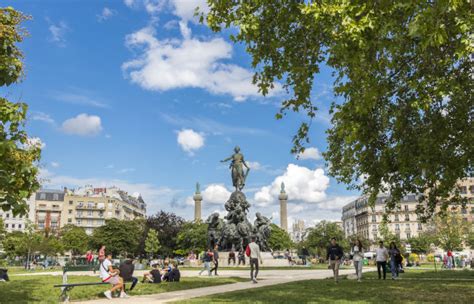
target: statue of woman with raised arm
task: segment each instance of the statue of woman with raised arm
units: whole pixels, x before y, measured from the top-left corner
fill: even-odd
[[[240,153],[240,149],[237,145],[234,149],[235,153],[231,156],[221,161],[222,162],[226,162],[232,160],[229,167],[231,170],[231,174],[233,186],[235,187],[236,191],[241,191],[244,187],[247,176],[250,169],[246,163],[244,157],[242,153]],[[244,172],[243,166],[247,170]]]

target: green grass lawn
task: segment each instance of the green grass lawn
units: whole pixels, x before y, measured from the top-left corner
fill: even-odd
[[[185,301],[178,303],[228,303],[232,302],[245,303],[367,303],[474,303],[474,271],[443,271],[439,272],[414,270],[401,275],[401,279],[394,281],[390,279],[379,281],[376,273],[370,273],[364,274],[364,280],[360,283],[353,280],[342,279],[338,285],[332,279],[303,281],[282,285],[278,285],[222,294]]]
[[[39,275],[37,276],[10,276],[10,282],[0,282],[0,303],[58,303],[60,288],[54,288],[53,285],[62,283],[62,276]],[[203,287],[233,283],[247,280],[236,278],[185,278],[179,282],[155,284],[144,284],[138,283],[134,290],[127,293],[132,296],[135,295],[156,294],[171,291]],[[75,287],[70,293],[70,297],[71,301],[78,300],[94,299],[103,297],[103,292],[111,287],[107,285],[100,285],[96,286]],[[81,282],[99,282],[99,277],[83,276],[68,276],[68,283]]]

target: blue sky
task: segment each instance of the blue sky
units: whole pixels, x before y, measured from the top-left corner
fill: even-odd
[[[2,5],[10,5],[33,17],[25,25],[30,34],[21,45],[25,54],[26,78],[19,84],[2,90],[1,94],[15,101],[23,101],[29,104],[28,131],[31,137],[39,137],[44,144],[41,165],[45,187],[75,187],[87,184],[119,186],[130,192],[140,192],[148,204],[149,215],[160,209],[171,211],[190,219],[194,214],[190,198],[197,180],[201,183],[204,196],[204,216],[216,210],[222,212],[224,202],[232,190],[228,167],[218,162],[231,154],[234,146],[238,144],[252,167],[245,192],[253,206],[251,214],[260,211],[279,223],[276,195],[281,181],[285,181],[290,198],[289,221],[304,219],[310,224],[323,219],[340,219],[340,207],[357,195],[327,176],[320,153],[326,149],[325,130],[330,126],[327,110],[332,99],[330,71],[325,67],[316,79],[313,97],[321,111],[312,126],[310,148],[298,161],[290,153],[292,137],[301,122],[307,119],[300,114],[290,114],[280,122],[274,118],[285,95],[279,87],[264,99],[250,82],[252,74],[250,59],[242,45],[233,45],[228,39],[229,30],[219,34],[213,33],[194,19],[193,12],[195,6],[205,7],[200,0],[50,1],[31,1],[5,1]]]

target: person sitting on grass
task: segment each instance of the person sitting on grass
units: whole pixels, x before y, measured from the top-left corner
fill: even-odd
[[[159,265],[157,263],[152,265],[152,269],[150,272],[144,273],[142,283],[161,283],[161,274],[159,269],[158,268]]]
[[[171,270],[166,273],[163,277],[163,281],[174,282],[179,282],[180,280],[180,272],[178,268],[178,266],[176,262],[173,262],[171,265]]]
[[[104,294],[108,299],[112,299],[112,295],[116,290],[120,290],[120,298],[128,298],[124,290],[123,285],[123,279],[119,276],[120,272],[118,269],[114,269],[112,262],[112,254],[108,253],[105,258],[100,264],[100,277],[102,280],[102,282],[110,283],[113,287],[109,290],[104,292]]]

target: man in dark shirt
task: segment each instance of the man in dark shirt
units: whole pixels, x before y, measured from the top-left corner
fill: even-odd
[[[302,250],[301,254],[302,252],[302,259],[303,265],[307,265],[307,259],[309,255],[309,252],[305,246],[303,246]]]
[[[123,279],[124,282],[132,282],[132,284],[129,290],[133,290],[136,285],[138,281],[138,278],[134,277],[133,274],[134,270],[133,257],[129,256],[119,267],[120,275]],[[125,289],[125,284],[124,287]]]
[[[330,267],[333,271],[334,277],[335,282],[338,283],[338,278],[340,261],[343,256],[343,252],[342,248],[338,245],[335,238],[331,238],[331,244],[328,246],[327,251],[327,259]]]
[[[219,260],[218,245],[215,245],[213,253],[213,258],[214,266],[211,270],[210,272],[212,273],[214,271],[216,276],[218,276],[217,272],[219,263],[218,264]]]
[[[150,272],[144,273],[143,279],[143,283],[147,282],[148,283],[161,283],[161,273],[159,269],[158,268],[159,265],[158,264],[154,264],[152,265],[152,269]]]

